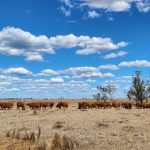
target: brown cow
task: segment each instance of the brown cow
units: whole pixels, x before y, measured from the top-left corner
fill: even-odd
[[[3,110],[7,110],[8,108],[8,110],[12,109],[12,108],[14,104],[13,102],[1,102],[0,104],[0,108]]]
[[[131,109],[133,105],[133,103],[129,102],[122,102],[122,107],[126,109]]]
[[[107,108],[111,108],[112,106],[111,102],[102,102],[102,106],[104,109]]]
[[[97,107],[96,102],[78,102],[78,109],[85,109],[96,108]]]
[[[20,109],[25,110],[25,103],[21,102],[17,102],[17,109]]]
[[[78,109],[86,109],[86,105],[87,107],[86,103],[87,102],[78,102]]]
[[[44,109],[49,108],[51,109],[53,107],[54,103],[52,102],[40,102],[41,108],[46,108]]]
[[[135,107],[139,109],[146,108],[146,103],[136,102],[135,106],[137,106]]]
[[[103,107],[103,102],[96,102],[96,108],[98,108],[98,109]]]
[[[120,108],[121,106],[121,102],[119,102],[113,101],[112,103],[112,107],[116,108]]]
[[[59,109],[64,108],[68,108],[68,102],[63,102],[61,101],[57,103],[56,107]]]
[[[27,106],[29,106],[29,108],[33,110],[38,109],[42,108],[41,107],[41,103],[39,102],[30,102],[32,103],[27,103]]]
[[[145,108],[150,108],[150,103],[146,102],[148,103],[145,103]]]

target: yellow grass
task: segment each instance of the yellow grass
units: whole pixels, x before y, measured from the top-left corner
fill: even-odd
[[[126,110],[122,108],[117,110],[113,108],[109,109],[93,109],[82,111],[77,109],[77,102],[71,101],[68,110],[58,110],[55,106],[50,110],[38,110],[34,115],[33,110],[26,109],[25,111],[21,110],[16,110],[16,106],[11,110],[0,110],[0,150],[25,150],[32,149],[38,150],[40,147],[50,149],[63,149],[64,143],[66,143],[66,149],[72,148],[82,150],[146,150],[150,150],[150,109],[136,109]],[[26,130],[30,135],[33,131],[36,139],[34,143],[27,140],[18,139],[10,137],[5,135],[10,131],[22,129],[22,128],[26,128]],[[38,126],[40,127],[41,131],[40,139],[37,139],[38,131]],[[60,138],[60,143],[56,144],[59,140]]]

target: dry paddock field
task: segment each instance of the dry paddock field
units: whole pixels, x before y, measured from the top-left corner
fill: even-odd
[[[77,109],[77,102],[69,101],[69,107],[65,110],[58,110],[55,106],[51,109],[47,110],[39,110],[35,111],[27,109],[25,110],[17,110],[15,105],[12,110],[0,110],[0,150],[43,150],[60,149],[65,150],[69,149],[86,150],[150,150],[150,109],[134,109],[136,108],[128,109],[117,109],[113,108],[107,109],[93,109],[81,110]],[[30,137],[33,132],[34,136]]]

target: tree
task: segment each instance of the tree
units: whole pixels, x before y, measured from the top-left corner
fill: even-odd
[[[101,86],[97,86],[98,93],[96,95],[92,95],[94,96],[94,99],[98,100],[96,101],[103,100],[105,101],[110,98],[111,100],[113,95],[113,94],[116,90],[116,88],[115,84],[114,84],[109,83]]]
[[[147,99],[150,93],[150,87],[148,83],[149,83],[148,81],[145,85],[145,83],[141,78],[141,73],[140,71],[136,71],[135,74],[136,74],[134,78],[133,76],[132,86],[127,93],[127,95],[129,99],[133,98],[137,101],[135,102],[140,102],[142,103],[144,99]]]
[[[107,89],[110,99],[113,99],[113,95],[116,90],[116,85],[110,82],[106,85],[107,87]]]

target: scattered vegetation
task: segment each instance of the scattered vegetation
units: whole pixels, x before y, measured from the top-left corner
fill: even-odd
[[[132,86],[127,93],[127,98],[128,96],[129,100],[133,99],[137,102],[138,102],[142,103],[144,100],[148,100],[148,99],[150,96],[150,85],[148,80],[146,83],[141,79],[141,73],[140,71],[136,71],[136,75],[133,77]]]
[[[55,134],[54,138],[48,140],[40,138],[41,136],[41,129],[42,128],[38,127],[38,133],[33,132],[35,131],[30,132],[24,127],[20,129],[15,129],[7,132],[6,134],[6,138],[11,141],[12,141],[11,143],[13,146],[12,150],[13,149],[15,149],[14,147],[16,146],[16,148],[18,150],[18,148],[26,150],[70,150],[77,149],[79,148],[79,144],[74,138],[67,136],[64,134],[59,133],[55,133]],[[10,147],[10,141],[9,143],[9,147]],[[57,124],[61,124],[59,123],[57,122]]]
[[[28,132],[27,128],[23,127],[24,128],[11,130],[7,132],[6,133],[6,137],[8,138],[15,139],[19,140],[28,141],[31,143],[35,143],[39,138],[40,140],[41,133],[41,129],[42,128],[38,127],[38,133],[36,134],[33,130],[32,132]]]
[[[101,86],[102,85],[98,86],[97,87],[98,93],[95,95],[93,95],[94,99],[96,99],[98,101],[102,100],[106,101],[108,99],[112,99],[113,95],[116,90],[116,88],[115,84],[109,83],[106,84]]]
[[[63,135],[56,133],[54,138],[52,142],[52,146],[51,149],[54,150],[67,150],[78,149],[79,147],[79,143],[74,139],[65,135]]]
[[[63,127],[65,123],[66,122],[57,121],[57,123],[56,121],[52,127],[54,129],[59,129]]]

